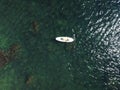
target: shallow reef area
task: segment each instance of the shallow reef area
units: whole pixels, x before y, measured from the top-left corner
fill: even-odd
[[[0,90],[120,90],[120,85],[119,72],[120,66],[118,65],[120,56],[119,41],[119,25],[119,21],[117,21],[120,7],[117,1],[113,2],[113,0],[60,0],[0,0]],[[66,36],[75,37],[75,41],[71,43],[62,43],[55,41],[55,37],[59,36]],[[113,24],[109,22],[115,23]]]

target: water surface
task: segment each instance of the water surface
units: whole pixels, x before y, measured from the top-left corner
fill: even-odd
[[[0,49],[6,53],[10,45],[14,43],[18,43],[21,47],[14,60],[10,62],[6,65],[0,69],[0,90],[119,90],[120,88],[120,43],[120,20],[119,16],[120,10],[120,0],[31,0],[27,1],[27,0],[22,1],[18,0],[0,0]],[[68,36],[75,37],[75,42],[67,44],[65,43],[60,43],[55,41],[55,37],[60,36],[64,36]]]

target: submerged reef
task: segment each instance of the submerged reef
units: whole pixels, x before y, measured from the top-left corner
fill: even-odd
[[[13,44],[9,47],[7,54],[8,54],[8,58],[11,59],[15,58],[16,54],[20,49],[20,45],[17,43]]]
[[[33,28],[32,32],[34,33],[37,33],[39,30],[39,25],[37,21],[32,21],[32,30]]]
[[[33,78],[35,77],[31,76],[27,76],[29,77],[26,77],[25,83],[27,84],[25,85],[29,85],[33,82]]]
[[[4,52],[0,51],[0,67],[4,66],[9,60],[8,59],[8,58]]]
[[[2,67],[7,64],[7,63],[15,58],[17,52],[20,47],[20,45],[18,44],[12,44],[7,51],[8,52],[5,52],[1,50],[0,53],[0,67]]]

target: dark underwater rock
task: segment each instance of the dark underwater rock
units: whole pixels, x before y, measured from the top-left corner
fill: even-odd
[[[16,53],[20,47],[19,44],[14,44],[12,45],[11,45],[8,51],[7,52],[7,53],[2,52],[4,51],[0,51],[0,67],[2,67],[12,60],[13,60],[14,57],[15,59]]]
[[[4,54],[1,50],[0,53],[0,67],[5,66],[3,65],[7,64],[8,60],[9,61],[7,57],[6,55],[5,57],[5,52]]]

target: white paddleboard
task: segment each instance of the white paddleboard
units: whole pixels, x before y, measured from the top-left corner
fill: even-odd
[[[55,41],[64,42],[68,42],[66,43],[70,42],[73,42],[75,40],[73,38],[64,36],[60,36],[62,37],[58,37],[54,38],[57,40]]]

